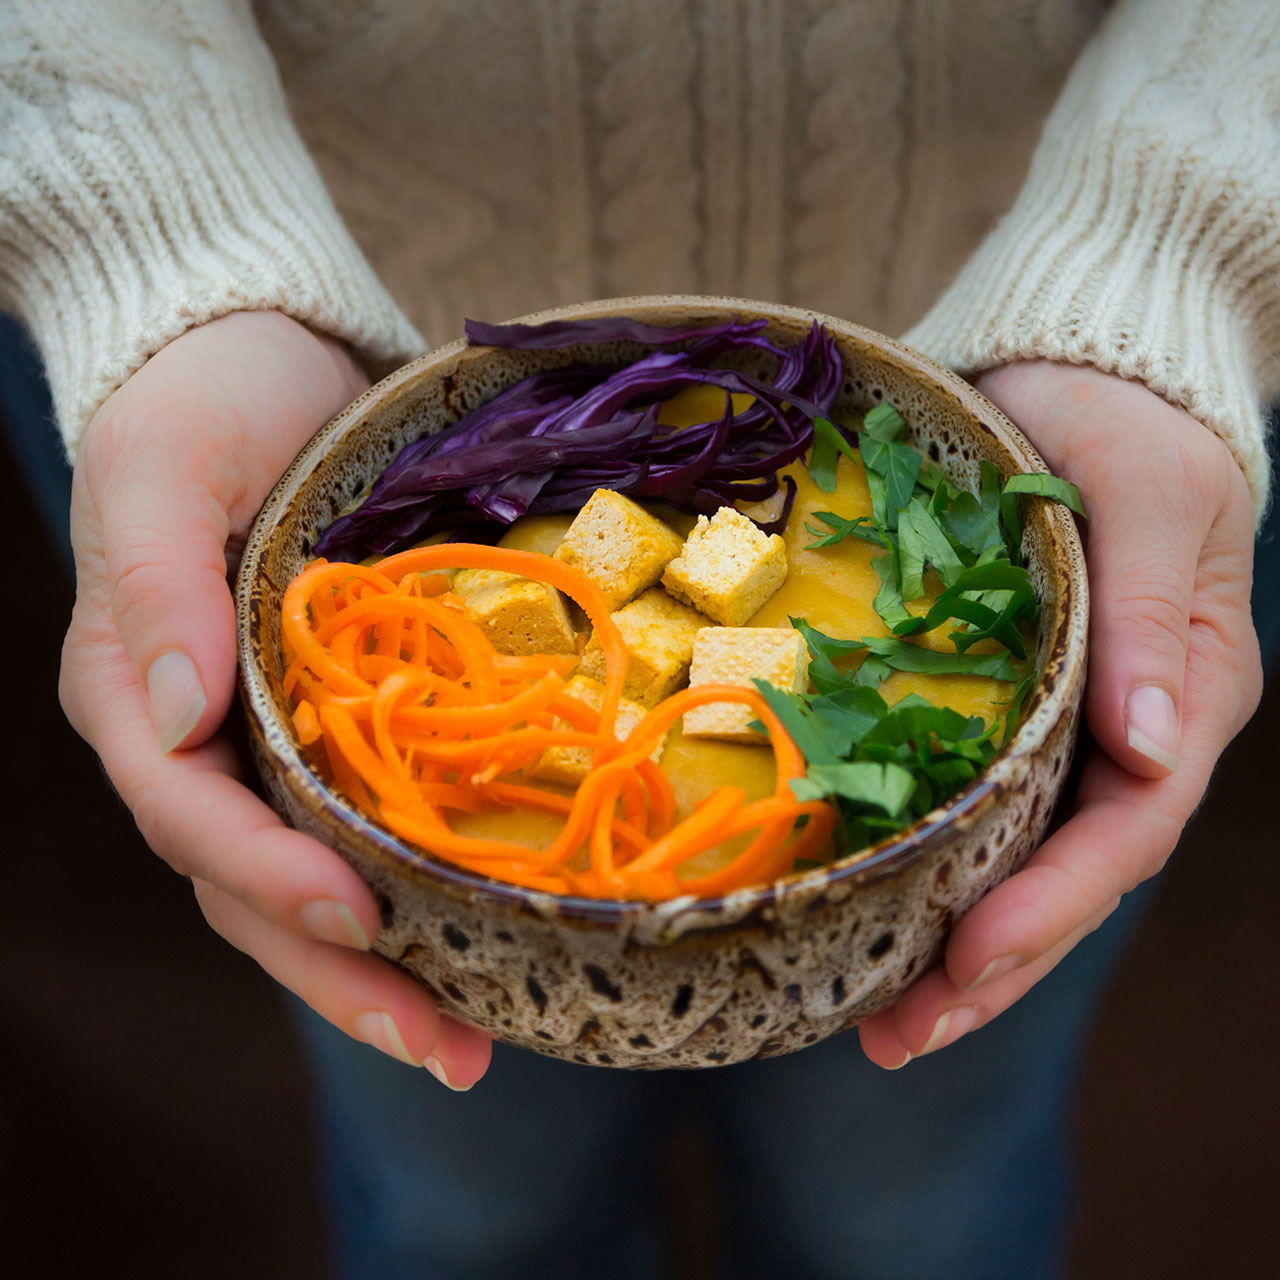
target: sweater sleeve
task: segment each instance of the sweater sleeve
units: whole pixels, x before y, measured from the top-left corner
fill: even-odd
[[[349,342],[372,368],[387,367],[423,350],[424,343],[373,273],[344,226],[291,123],[276,69],[250,14],[248,0],[179,0],[159,7],[143,0],[7,0],[0,10],[0,306],[24,319],[44,357],[57,417],[70,454],[100,404],[154,353],[185,330],[233,311],[271,308]]]
[[[1263,410],[1280,391],[1280,6],[1271,0],[1130,0],[1117,6],[1076,65],[1046,125],[1023,190],[1014,205],[930,312],[903,339],[966,376],[1009,361],[1039,358],[1086,364],[1145,384],[1207,425],[1230,447],[1247,477],[1258,510],[1265,505],[1268,483]]]

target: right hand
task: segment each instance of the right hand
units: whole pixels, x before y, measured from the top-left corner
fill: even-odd
[[[337,854],[287,826],[240,781],[235,753],[218,732],[233,699],[236,662],[233,601],[226,577],[262,501],[300,448],[321,425],[369,385],[344,347],[277,313],[238,313],[191,330],[162,349],[105,402],[86,431],[75,466],[70,523],[78,576],[76,602],[63,653],[59,697],[72,726],[94,747],[150,846],[179,873],[191,877],[201,909],[212,927],[338,1028],[406,1062],[426,1066],[452,1088],[469,1088],[485,1072],[491,1048],[489,1037],[440,1015],[424,990],[405,973],[367,950],[381,923],[373,893]]]

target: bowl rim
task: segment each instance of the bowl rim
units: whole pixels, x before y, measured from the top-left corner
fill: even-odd
[[[1060,504],[1036,503],[1028,513],[1029,522],[1043,521],[1059,582],[1054,628],[1040,676],[1028,697],[1021,725],[990,762],[966,787],[898,833],[826,866],[793,873],[776,881],[705,898],[688,895],[661,902],[592,898],[534,890],[473,873],[404,842],[333,792],[307,763],[288,718],[265,678],[255,622],[264,555],[277,528],[332,445],[361,426],[366,412],[438,367],[449,367],[471,348],[464,337],[426,352],[378,381],[316,432],[275,485],[255,518],[244,548],[235,583],[236,622],[240,693],[254,735],[279,766],[284,785],[329,828],[341,827],[392,872],[468,900],[487,899],[500,906],[576,921],[586,926],[617,926],[640,917],[692,913],[698,920],[679,932],[710,932],[774,910],[786,896],[805,898],[836,885],[855,886],[899,874],[937,845],[957,825],[970,825],[1019,780],[1020,765],[1041,748],[1063,716],[1072,714],[1087,652],[1088,588],[1083,549],[1074,517]],[[1048,470],[1030,442],[1005,415],[970,384],[921,353],[872,329],[806,308],[730,296],[675,294],[609,298],[539,310],[511,322],[526,324],[639,312],[699,311],[711,321],[747,311],[771,321],[816,322],[880,358],[887,357],[933,398],[952,398],[971,426],[988,434],[1027,471]]]

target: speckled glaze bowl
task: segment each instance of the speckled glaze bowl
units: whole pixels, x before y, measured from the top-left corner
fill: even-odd
[[[310,768],[292,730],[281,685],[279,604],[319,531],[412,440],[439,429],[535,369],[585,360],[622,363],[643,353],[625,342],[522,353],[468,347],[457,341],[407,365],[372,388],[318,433],[280,481],[258,516],[243,558],[236,590],[239,656],[253,751],[271,801],[288,822],[339,851],[379,894],[384,923],[374,948],[418,977],[446,1012],[515,1045],[582,1063],[634,1068],[703,1067],[787,1053],[846,1029],[893,1000],[936,961],[953,921],[1025,860],[1041,839],[1069,769],[1085,673],[1088,602],[1083,554],[1072,517],[1057,505],[1029,504],[1024,540],[1043,613],[1036,662],[1041,675],[1020,728],[987,769],[951,801],[893,837],[842,862],[720,898],[645,904],[558,897],[488,880],[412,848],[353,809]],[[847,377],[833,416],[888,401],[904,414],[912,443],[975,489],[979,462],[988,458],[1005,474],[1044,467],[1025,439],[996,408],[960,379],[892,340],[850,323],[798,309],[730,298],[662,296],[608,300],[541,313],[528,321],[625,313],[656,325],[764,317],[776,343],[798,343],[816,318],[836,337]]]

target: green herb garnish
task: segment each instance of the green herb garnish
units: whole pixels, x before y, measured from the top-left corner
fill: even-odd
[[[946,652],[923,648],[907,640],[894,637],[863,637],[863,644],[893,670],[941,675],[962,674],[981,676],[997,680],[1017,682],[1021,674],[1008,653],[984,655]]]
[[[862,457],[868,473],[881,477],[884,481],[886,505],[890,511],[899,511],[909,503],[914,492],[923,460],[921,454],[910,446],[894,440],[885,441],[872,438],[864,440],[861,446]]]
[[[1003,486],[1003,493],[1019,493],[1043,497],[1065,505],[1076,514],[1085,516],[1079,489],[1072,483],[1046,473],[1012,475]]]
[[[854,462],[858,462],[858,454],[839,429],[826,418],[816,417],[813,424],[813,442],[807,467],[816,485],[825,492],[833,492],[836,487],[836,472],[838,455],[842,453]]]
[[[905,433],[906,422],[893,406],[884,402],[880,402],[869,410],[864,416],[860,433],[876,440],[885,441],[898,440]]]
[[[909,770],[893,762],[851,761],[842,763],[812,765],[806,776],[792,780],[791,787],[794,795],[801,801],[826,798],[833,795],[860,805],[879,809],[889,819],[898,819],[915,791],[916,781]]]
[[[978,494],[955,487],[938,468],[903,440],[907,424],[893,407],[881,402],[866,414],[858,436],[871,498],[873,515],[848,518],[829,512],[814,513],[826,530],[810,523],[811,549],[830,548],[852,537],[885,549],[871,561],[881,583],[873,604],[890,635],[846,640],[828,636],[801,618],[791,618],[810,651],[813,695],[792,694],[755,682],[808,760],[807,775],[791,784],[798,799],[830,798],[843,818],[839,841],[845,851],[856,849],[899,830],[970,782],[995,754],[997,726],[912,695],[890,708],[877,690],[892,671],[977,675],[1015,685],[999,728],[1005,741],[1012,733],[1036,679],[1028,667],[1027,628],[1039,609],[1021,551],[1023,496],[1046,498],[1083,514],[1076,486],[1046,474],[1018,475],[1003,482],[994,464],[980,462]],[[838,454],[855,455],[845,436],[826,419],[816,419],[809,470],[820,489],[834,491]],[[947,625],[952,652],[926,648],[908,639]],[[936,572],[944,588],[927,608],[914,613],[907,605],[924,597],[926,573]],[[1000,646],[996,653],[971,652],[983,640]]]
[[[818,528],[810,524],[805,524],[805,529],[818,540],[808,544],[806,549],[818,549],[835,545],[849,536],[883,546],[887,545],[884,537],[879,533],[873,520],[865,515],[847,519],[830,512],[815,512],[814,517],[828,526],[830,532],[825,534]]]
[[[898,532],[902,593],[905,600],[917,600],[924,594],[923,575],[926,562],[935,568],[946,586],[950,586],[965,566],[949,539],[924,503],[919,497],[911,499],[899,515]]]

